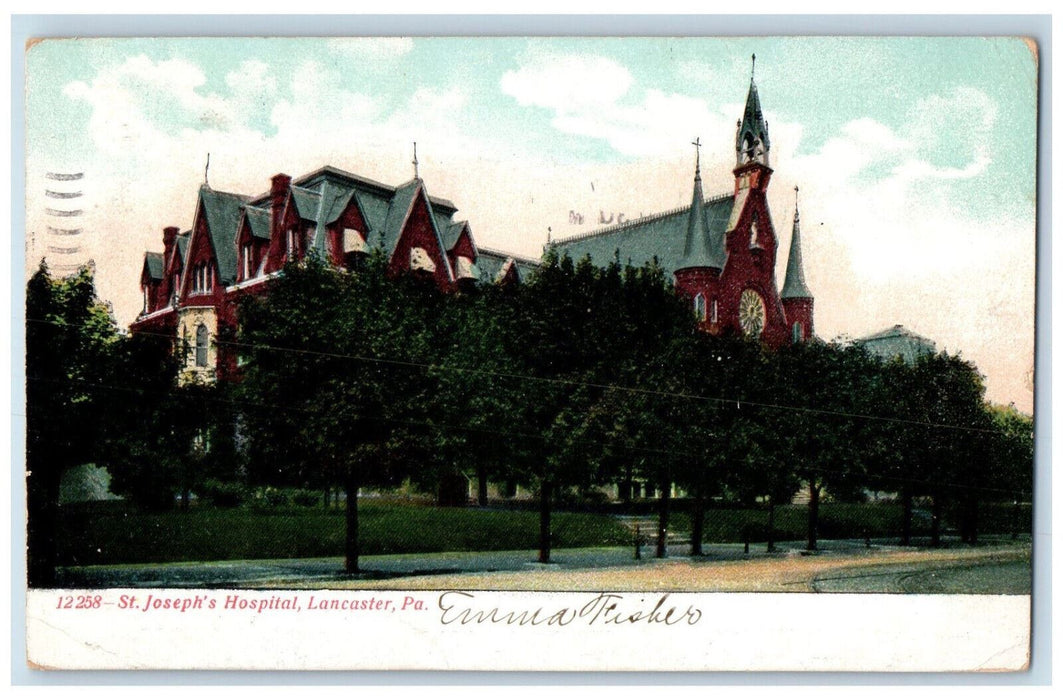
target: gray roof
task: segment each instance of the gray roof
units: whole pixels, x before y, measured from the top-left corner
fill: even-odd
[[[213,190],[204,184],[200,189],[200,199],[207,222],[217,262],[220,280],[223,285],[231,285],[236,279],[236,231],[246,199],[240,195]]]
[[[438,212],[436,215],[437,221],[437,225],[441,233],[445,250],[450,251],[457,242],[467,223],[466,221],[450,222],[449,217],[443,218]],[[442,221],[437,220],[442,219]]]
[[[705,208],[699,168],[695,174],[692,204],[689,210],[683,256],[677,264],[677,269],[700,267],[722,269],[726,259],[724,236],[724,230],[718,226],[714,230],[710,227]]]
[[[882,331],[854,340],[855,343],[864,347],[873,354],[885,360],[889,360],[898,357],[911,364],[921,355],[933,354],[936,350],[935,342],[911,331],[898,324]]]
[[[755,82],[751,79],[744,112],[736,137],[736,148],[740,150],[744,135],[759,137],[763,144],[765,150],[770,149],[770,143],[768,133],[767,124],[764,119],[757,89]]]
[[[419,179],[414,179],[397,188],[391,201],[383,228],[383,248],[390,254],[397,244],[401,234],[401,228],[406,219],[420,185]]]
[[[271,214],[269,210],[250,206],[245,206],[245,210],[250,229],[253,237],[268,241],[270,237],[271,218]]]
[[[479,282],[486,284],[492,284],[498,281],[499,276],[508,265],[513,267],[519,281],[524,282],[539,266],[538,261],[497,250],[480,247],[478,251],[476,266],[479,271]]]
[[[300,218],[305,220],[316,221],[318,217],[318,212],[321,196],[318,192],[292,185],[291,188],[292,199],[295,205]]]
[[[625,223],[556,242],[558,249],[578,261],[588,254],[595,265],[606,266],[615,260],[618,252],[621,264],[631,264],[638,267],[656,260],[667,274],[684,267],[685,247],[690,220],[691,205],[657,214],[647,216]],[[734,200],[732,193],[703,200],[704,225],[710,237],[718,237],[721,248]]]
[[[164,262],[162,253],[148,252],[145,255],[145,266],[151,279],[162,280],[164,273]]]
[[[178,255],[183,268],[187,260],[187,250],[191,235],[191,231],[186,231],[178,236],[175,240]]]
[[[799,212],[795,205],[793,225],[793,230],[784,283],[780,296],[784,299],[791,298],[812,298],[813,296],[805,281],[803,270],[800,239]]]

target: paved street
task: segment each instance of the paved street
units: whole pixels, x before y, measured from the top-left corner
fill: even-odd
[[[538,564],[535,550],[371,556],[361,558],[362,575],[345,576],[340,558],[181,563],[73,568],[61,570],[60,586],[74,588],[131,587],[174,588],[368,588],[423,589],[460,588],[570,590],[666,590],[903,593],[981,593],[1022,594],[1030,591],[1029,544],[1007,543],[971,548],[957,545],[941,549],[903,548],[882,544],[835,540],[821,542],[821,550],[813,555],[803,551],[799,542],[780,543],[778,552],[770,554],[755,546],[747,555],[742,545],[711,545],[703,557],[690,558],[688,546],[671,546],[667,559],[654,559],[652,547],[643,548],[641,560],[634,560],[634,549],[616,547],[555,550],[550,564]]]

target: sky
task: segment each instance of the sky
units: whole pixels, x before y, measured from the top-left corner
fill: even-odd
[[[690,204],[696,138],[700,138],[705,195],[729,193],[733,187],[735,123],[741,116],[755,52],[755,78],[770,130],[772,175],[769,198],[780,251],[776,269],[780,287],[792,229],[795,185],[799,185],[804,266],[815,301],[815,331],[821,338],[858,337],[900,324],[975,363],[986,377],[988,399],[1032,412],[1035,268],[1037,55],[1019,38],[683,38],[75,39],[39,41],[26,54],[26,275],[45,257],[55,271],[93,259],[99,292],[125,327],[141,309],[139,278],[145,250],[161,251],[163,226],[190,227],[209,152],[211,187],[246,194],[264,193],[276,172],[298,176],[328,164],[393,185],[412,178],[412,142],[428,192],[455,202],[479,245],[538,258],[546,241],[589,231],[622,214],[628,218]],[[61,239],[46,232],[57,204],[79,206],[81,235]],[[84,172],[83,181],[56,183],[47,172]],[[44,197],[48,189],[83,193],[69,201]]]

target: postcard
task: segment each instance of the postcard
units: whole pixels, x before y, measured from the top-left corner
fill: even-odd
[[[25,344],[28,665],[36,669],[719,671],[1023,671],[1030,663],[1034,480],[1034,378],[1039,46],[1027,37],[388,37],[365,38],[45,38],[26,46]]]

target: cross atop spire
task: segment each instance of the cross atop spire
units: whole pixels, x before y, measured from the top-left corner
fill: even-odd
[[[416,140],[413,143],[413,158],[412,163],[414,167],[414,178],[419,180],[419,173],[418,168],[419,162],[417,157]]]
[[[690,143],[696,147],[696,170],[695,175],[698,176],[700,175],[700,137],[697,137],[694,142]]]
[[[798,204],[799,204],[798,200],[799,186],[795,185],[794,189],[795,193],[795,221],[799,221],[799,211]]]
[[[748,163],[755,162],[765,166],[769,165],[770,140],[768,134],[768,126],[762,110],[757,87],[754,81],[755,71],[755,54],[753,54],[751,76],[745,107],[742,118],[738,123],[736,137],[736,165],[740,167]]]

